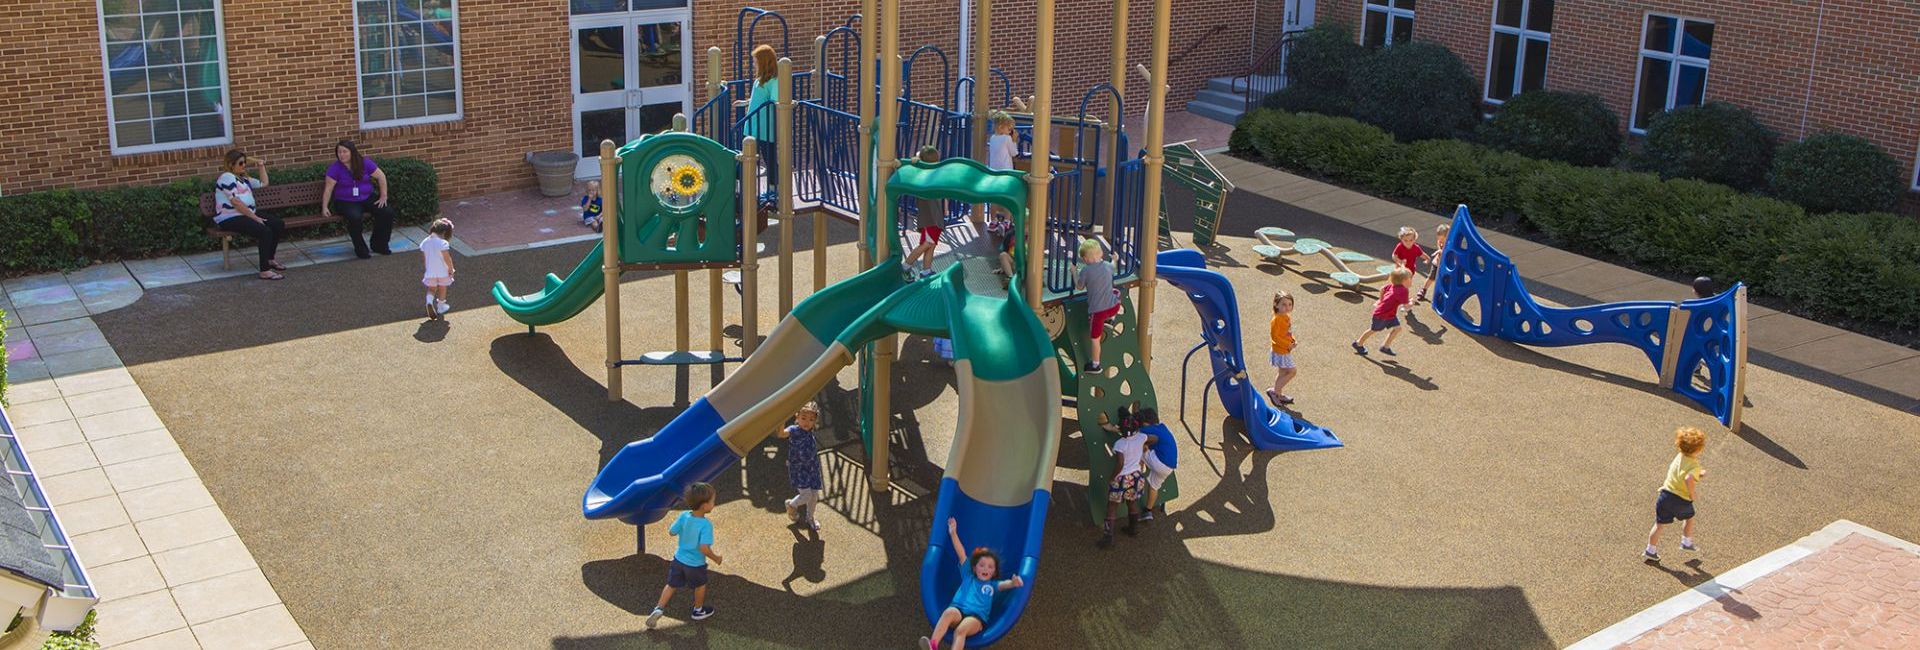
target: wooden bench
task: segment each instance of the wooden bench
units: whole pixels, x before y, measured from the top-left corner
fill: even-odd
[[[255,210],[265,210],[305,206],[318,207],[318,198],[323,190],[325,181],[310,181],[290,183],[275,183],[254,190]],[[205,233],[221,240],[223,259],[222,269],[230,269],[231,241],[238,233],[224,230],[211,220],[217,213],[217,201],[215,191],[202,194],[201,213],[210,221]],[[316,226],[343,221],[340,216],[322,216],[317,210],[313,213],[283,218],[283,224],[289,229]]]

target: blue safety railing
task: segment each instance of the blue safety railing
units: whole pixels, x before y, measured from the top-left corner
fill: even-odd
[[[805,167],[797,184],[800,201],[815,201],[850,214],[857,214],[859,210],[858,174],[859,164],[859,130],[858,115],[811,102],[796,103],[795,116],[797,147],[796,165]]]
[[[734,50],[734,67],[732,79],[739,80],[750,79],[752,71],[750,66],[751,52],[759,43],[757,37],[757,29],[762,19],[772,18],[778,22],[779,32],[777,50],[778,54],[783,57],[790,56],[789,28],[786,19],[777,11],[748,6],[741,9],[736,16],[736,22]]]
[[[1116,189],[1114,200],[1115,208],[1112,231],[1109,235],[1113,244],[1117,277],[1125,277],[1137,274],[1139,269],[1142,237],[1158,235],[1156,231],[1143,230],[1144,220],[1149,211],[1145,207],[1144,158],[1133,158],[1120,164],[1118,170],[1112,174]],[[1157,216],[1156,209],[1151,212]]]
[[[936,46],[928,44],[915,49],[902,63],[902,78],[901,97],[910,100],[914,99],[914,65],[921,55],[929,53],[937,56],[941,75],[941,83],[935,89],[936,96],[923,100],[930,102],[946,101],[949,107],[959,107],[958,103],[952,102],[950,97],[945,96],[952,84],[952,73],[950,61],[945,52]]]
[[[949,100],[949,105],[958,107],[971,101],[975,81],[972,76],[963,76],[953,84],[953,93]],[[1000,101],[986,108],[990,110],[1003,107],[1011,106],[1013,95],[1012,85],[1010,79],[1003,70],[996,68],[990,68],[990,73],[1001,86]]]

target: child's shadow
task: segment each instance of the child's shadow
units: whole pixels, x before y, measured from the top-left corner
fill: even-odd
[[[824,567],[824,541],[820,539],[819,532],[802,525],[796,524],[789,527],[795,539],[792,549],[793,571],[780,582],[787,592],[795,593],[791,586],[796,579],[803,579],[816,584],[823,582],[826,578]]]
[[[1444,325],[1436,330],[1415,318],[1413,309],[1409,309],[1406,317],[1407,331],[1431,346],[1443,344],[1443,335],[1449,330]]]
[[[1364,359],[1380,368],[1383,373],[1391,377],[1405,381],[1424,391],[1431,391],[1438,390],[1439,386],[1429,378],[1418,376],[1412,369],[1405,366],[1396,361],[1381,361],[1365,355]]]
[[[444,340],[449,330],[448,322],[444,320],[427,320],[420,323],[417,328],[414,337],[417,341],[425,343],[435,343]]]

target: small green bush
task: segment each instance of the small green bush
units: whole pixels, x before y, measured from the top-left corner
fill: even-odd
[[[1353,113],[1354,107],[1353,100],[1344,93],[1301,86],[1288,86],[1262,99],[1260,107],[1292,113],[1307,112],[1340,117],[1350,117]]]
[[[1481,126],[1480,139],[1486,144],[1527,156],[1585,166],[1609,166],[1619,153],[1622,142],[1618,119],[1597,96],[1586,94],[1537,90],[1520,94],[1508,100],[1494,117]]]
[[[123,259],[211,249],[218,244],[203,233],[208,221],[199,211],[201,195],[213,189],[210,179],[190,179],[157,186],[135,186],[82,190],[61,189],[0,197],[0,269],[16,273],[63,269],[83,265],[92,260]],[[425,162],[406,158],[376,158],[389,179],[389,201],[401,224],[422,224],[439,213],[437,171]],[[274,170],[270,178],[277,184],[323,179],[324,164],[311,164]],[[285,212],[312,210],[308,207]]]
[[[1836,133],[1820,133],[1799,142],[1786,144],[1778,149],[1769,176],[1769,188],[1772,195],[1798,204],[1813,213],[1887,211],[1893,209],[1907,186],[1898,161],[1870,141],[1856,136]]]
[[[1437,44],[1415,41],[1378,49],[1359,62],[1353,71],[1350,86],[1354,101],[1354,118],[1383,129],[1403,141],[1453,137],[1472,128],[1479,115],[1479,88],[1472,73],[1451,51]]]
[[[1285,69],[1289,88],[1299,88],[1343,97],[1349,88],[1349,76],[1358,62],[1367,56],[1367,50],[1355,41],[1351,28],[1344,24],[1332,23],[1316,25],[1292,37],[1293,41],[1285,55]]]
[[[1684,107],[1655,116],[1648,127],[1646,141],[1638,164],[1646,170],[1657,173],[1664,178],[1692,178],[1726,185],[1745,191],[1753,191],[1764,186],[1773,155],[1775,135],[1757,120],[1751,112],[1729,103],[1710,102],[1703,105]]]
[[[1362,182],[1369,179],[1375,168],[1395,151],[1396,143],[1385,132],[1349,119],[1303,113],[1292,114],[1260,110],[1251,124],[1251,142],[1270,165],[1303,170],[1339,180]]]

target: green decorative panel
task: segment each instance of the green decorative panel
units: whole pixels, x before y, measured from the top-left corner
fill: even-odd
[[[1224,214],[1224,202],[1234,186],[1204,156],[1187,143],[1176,143],[1163,148],[1165,177],[1193,190],[1196,201],[1192,236],[1195,246],[1210,246],[1215,242],[1220,221]],[[1161,234],[1168,234],[1167,213],[1163,193],[1161,207]]]
[[[620,181],[620,258],[626,264],[695,264],[739,261],[738,165],[735,152],[703,136],[679,131],[644,136],[618,149]]]
[[[1157,409],[1157,398],[1140,349],[1135,308],[1129,292],[1122,291],[1122,310],[1109,325],[1102,346],[1102,369],[1094,374],[1082,370],[1092,349],[1086,301],[1076,300],[1067,303],[1067,326],[1054,343],[1063,357],[1062,383],[1077,385],[1079,431],[1088,453],[1089,483],[1087,494],[1094,524],[1104,523],[1107,509],[1107,488],[1117,465],[1108,452],[1107,445],[1117,438],[1100,427],[1099,416],[1104,412],[1116,425],[1119,408],[1138,402],[1141,407]],[[1177,473],[1162,485],[1161,503],[1169,502],[1179,495]]]

